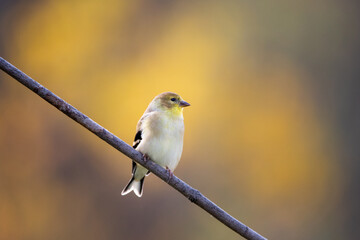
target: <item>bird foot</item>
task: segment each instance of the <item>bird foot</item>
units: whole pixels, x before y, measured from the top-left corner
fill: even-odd
[[[149,161],[150,159],[150,158],[147,154],[143,154],[143,158],[145,163]]]
[[[169,183],[174,174],[173,173],[166,165],[166,169],[168,173],[169,177],[167,181],[167,183]]]

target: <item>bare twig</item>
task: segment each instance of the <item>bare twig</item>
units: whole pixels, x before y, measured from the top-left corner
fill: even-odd
[[[45,100],[62,112],[89,130],[109,144],[136,162],[142,165],[182,194],[192,202],[202,208],[224,224],[245,238],[251,240],[264,240],[265,238],[230,215],[207,198],[197,190],[193,188],[183,181],[175,176],[174,175],[170,178],[166,170],[152,161],[144,161],[142,154],[135,150],[130,146],[72,106],[28,76],[5,60],[0,57],[0,68],[5,72],[24,85]]]

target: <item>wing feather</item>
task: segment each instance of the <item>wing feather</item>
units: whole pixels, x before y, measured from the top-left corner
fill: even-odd
[[[143,134],[142,124],[143,124],[145,119],[152,113],[147,109],[144,114],[139,121],[137,125],[137,132],[135,136],[133,144],[133,148],[136,149],[142,140],[142,132]],[[132,165],[132,174],[134,174],[136,170],[137,166],[137,165],[133,160]],[[151,172],[149,171],[148,170],[147,175]]]

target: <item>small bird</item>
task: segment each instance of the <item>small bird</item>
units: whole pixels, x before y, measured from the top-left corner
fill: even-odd
[[[154,98],[138,122],[136,129],[136,135],[133,143],[133,147],[144,155],[144,159],[146,160],[150,159],[168,170],[170,175],[175,170],[181,157],[183,146],[184,127],[183,112],[184,107],[190,106],[190,104],[185,101],[177,94],[170,92],[164,92]],[[139,197],[141,197],[143,192],[143,186],[145,177],[150,173],[147,169],[133,161],[132,166],[132,178],[120,194],[125,195],[132,191]]]

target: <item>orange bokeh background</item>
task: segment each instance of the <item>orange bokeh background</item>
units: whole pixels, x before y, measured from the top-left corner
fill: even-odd
[[[20,1],[0,1],[0,55],[100,124],[131,145],[134,136],[136,123],[154,96],[165,91],[175,91],[193,106],[184,110],[186,131],[183,156],[175,174],[199,190],[235,217],[270,239],[354,239],[359,236],[358,221],[360,191],[356,188],[359,178],[358,150],[360,112],[358,106],[359,94],[358,43],[360,30],[357,3],[338,1],[298,2],[278,0],[270,2],[238,1],[201,1],[191,2],[158,0],[144,1],[94,0],[84,1],[54,0]],[[130,177],[131,161],[78,125],[5,74],[0,72],[0,239],[236,239],[236,234],[199,209],[153,175],[146,179],[144,194],[141,200],[134,195],[120,196],[121,191]]]

